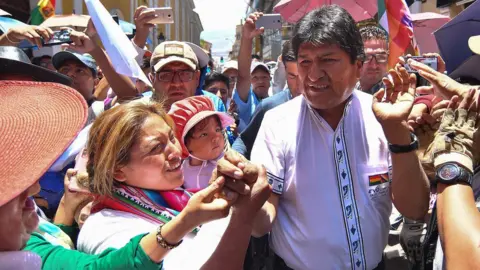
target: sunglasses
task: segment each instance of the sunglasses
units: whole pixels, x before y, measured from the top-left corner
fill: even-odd
[[[388,54],[386,53],[379,53],[377,54],[366,54],[363,62],[365,63],[369,63],[374,57],[376,61],[378,63],[386,63],[388,60]]]

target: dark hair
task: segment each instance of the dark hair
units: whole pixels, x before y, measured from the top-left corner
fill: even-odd
[[[216,82],[223,82],[228,87],[230,83],[229,78],[225,75],[221,73],[216,72],[212,72],[214,73],[211,73],[206,77],[203,89],[206,89],[211,85]]]
[[[286,62],[296,62],[297,60],[295,53],[294,53],[292,48],[292,44],[290,40],[289,40],[284,43],[282,51],[282,61],[285,66],[286,64]]]
[[[32,64],[39,66],[40,66],[41,62],[41,60],[46,59],[47,59],[51,60],[52,58],[51,56],[47,55],[43,55],[41,56],[32,58]]]
[[[387,42],[388,45],[388,36],[386,32],[386,31],[379,27],[374,25],[368,25],[359,28],[360,33],[363,41],[374,40],[383,40]]]
[[[260,56],[256,54],[254,54],[250,57],[252,57],[252,59],[256,59],[260,61],[262,60]]]
[[[297,57],[301,45],[305,43],[311,43],[317,46],[325,44],[337,45],[349,55],[351,60],[352,64],[359,58],[363,58],[364,52],[362,38],[353,18],[346,10],[336,5],[327,5],[310,12],[306,15],[296,24],[293,35],[292,42],[293,51]]]

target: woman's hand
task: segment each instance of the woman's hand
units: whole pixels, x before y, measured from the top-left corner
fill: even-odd
[[[61,224],[69,226],[73,224],[76,210],[80,205],[84,206],[86,200],[92,200],[92,196],[88,194],[84,193],[77,192],[73,192],[69,190],[70,181],[77,177],[77,170],[73,169],[68,169],[64,179],[64,194],[60,202],[60,205],[55,216],[54,223]]]
[[[238,194],[234,192],[227,192],[225,196],[220,197],[215,195],[223,189],[225,182],[225,177],[219,177],[204,189],[196,193],[189,201],[186,207],[182,212],[183,213],[187,223],[191,225],[192,229],[197,226],[214,220],[226,217],[229,213],[231,205],[237,200]]]

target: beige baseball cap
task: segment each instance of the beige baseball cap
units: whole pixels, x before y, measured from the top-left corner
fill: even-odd
[[[151,58],[151,65],[153,68],[154,72],[158,72],[160,70],[166,65],[173,62],[179,62],[184,63],[190,67],[194,70],[196,70],[199,64],[198,59],[192,48],[184,42],[174,41],[166,41],[157,46],[154,51]]]
[[[232,69],[239,71],[238,70],[238,62],[233,60],[228,61],[226,64],[225,64],[223,68],[222,73],[224,73],[229,70]]]
[[[476,35],[478,36],[473,36],[469,38],[468,44],[470,49],[476,54],[480,55],[480,35]]]

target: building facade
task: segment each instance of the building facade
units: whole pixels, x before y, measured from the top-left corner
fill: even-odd
[[[134,14],[137,7],[143,5],[150,7],[172,7],[174,14],[174,24],[162,25],[158,25],[153,30],[150,37],[153,47],[166,40],[178,40],[191,42],[200,45],[200,35],[203,30],[203,27],[199,15],[194,11],[195,7],[193,0],[101,0],[101,2],[112,15],[118,15],[119,18],[130,23],[134,23]],[[56,14],[89,14],[83,0],[56,0]]]

